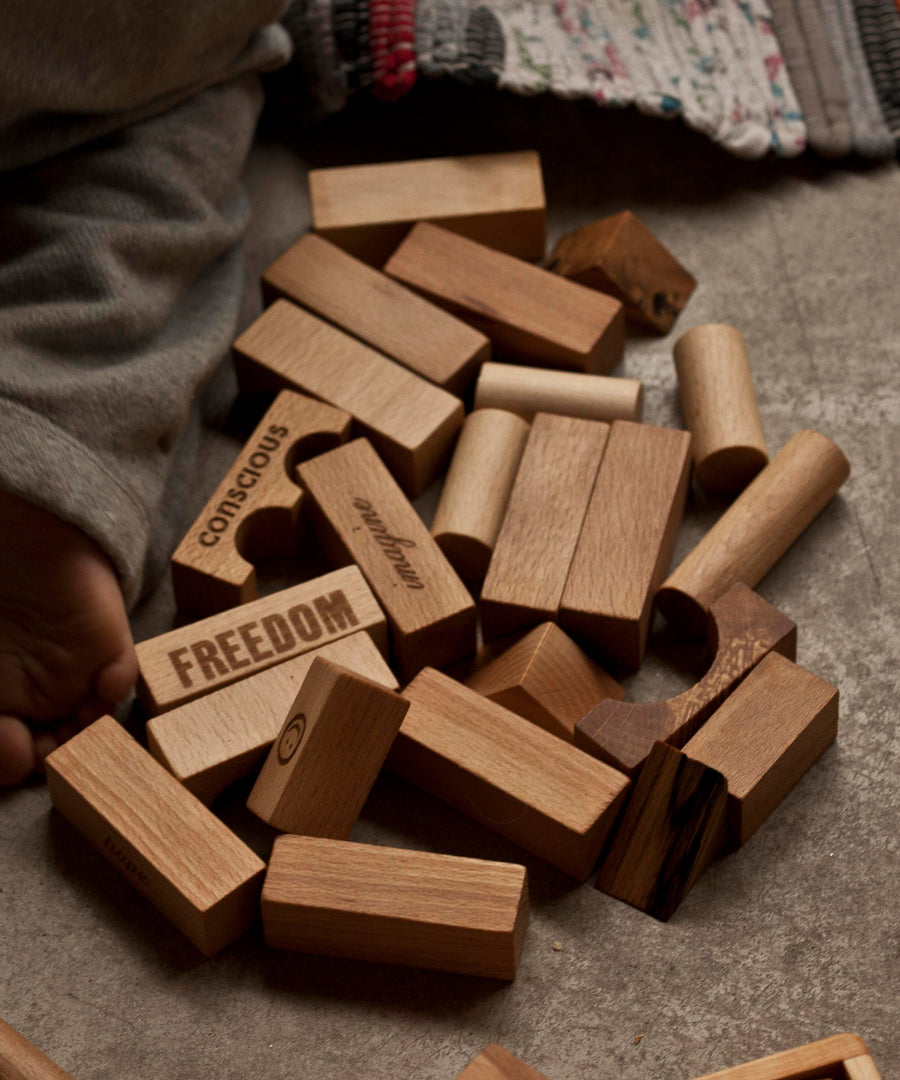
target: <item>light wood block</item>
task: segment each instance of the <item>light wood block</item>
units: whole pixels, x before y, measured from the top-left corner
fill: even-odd
[[[189,792],[110,717],[103,717],[50,754],[45,762],[49,792],[55,807],[207,956],[211,956],[243,934],[257,917],[259,896],[265,864],[213,814]]]
[[[171,709],[291,658],[358,631],[368,631],[379,648],[387,652],[387,626],[385,616],[357,567],[347,567],[144,641],[136,646],[139,668],[138,696],[150,715]]]
[[[610,295],[623,302],[628,320],[662,334],[668,333],[696,286],[696,280],[671,253],[630,210],[592,223],[562,237],[551,255],[550,268],[562,276]]]
[[[614,421],[565,586],[558,615],[561,627],[624,667],[638,668],[644,659],[655,593],[667,572],[684,511],[690,474],[690,434],[679,430],[624,421]]]
[[[535,416],[480,596],[483,635],[486,640],[556,619],[581,529],[609,434],[609,425],[598,422],[539,413]]]
[[[847,1080],[881,1080],[881,1076],[872,1058],[867,1053],[844,1061],[844,1064]]]
[[[643,409],[643,383],[639,380],[502,363],[487,362],[482,365],[476,385],[474,404],[475,409],[505,409],[530,421],[538,411],[607,422],[617,419],[641,421]]]
[[[262,275],[263,297],[268,305],[280,297],[301,305],[454,394],[462,394],[477,375],[478,366],[491,356],[490,340],[470,326],[316,234],[309,232],[279,257]]]
[[[457,1080],[546,1080],[545,1076],[516,1057],[499,1044],[490,1044],[457,1075]]]
[[[470,688],[562,739],[573,743],[575,726],[590,709],[603,699],[622,700],[625,690],[598,665],[591,660],[555,623],[547,622],[537,627],[479,670],[465,682]]]
[[[796,655],[796,624],[745,585],[737,584],[711,606],[709,614],[709,649],[712,659],[706,673],[694,686],[671,698],[656,702],[628,703],[610,700],[602,701],[575,726],[575,742],[577,746],[634,778],[656,742],[665,742],[681,748],[727,698],[754,667],[772,651],[793,659]]]
[[[275,948],[511,980],[515,978],[528,920],[528,894],[525,868],[519,865],[308,837],[282,836],[276,839],[262,895],[262,917],[266,943]]]
[[[798,431],[732,504],[665,581],[656,599],[665,616],[689,633],[703,634],[708,606],[738,581],[753,588],[834,496],[850,474],[850,465],[840,448],[826,436],[812,430]]]
[[[7,1023],[0,1019],[0,1080],[73,1080],[70,1076]]]
[[[152,754],[181,783],[207,805],[230,784],[261,766],[272,743],[281,730],[285,719],[315,658],[320,656],[392,690],[399,689],[396,679],[367,632],[357,632],[341,638],[152,718],[146,727],[148,746]]]
[[[823,1080],[832,1076],[839,1080],[846,1076],[843,1063],[868,1054],[865,1044],[858,1036],[850,1034],[840,1034],[799,1047],[701,1077],[696,1080]]]
[[[709,490],[721,492],[741,491],[768,462],[768,454],[744,339],[736,328],[723,324],[709,324],[695,327],[679,338],[675,345],[674,354],[681,405],[686,427],[693,434],[692,453],[695,472],[701,484]]]
[[[728,822],[729,844],[733,849],[745,843],[838,735],[838,689],[777,653],[769,653],[684,746],[684,754],[724,774],[728,783]]]
[[[408,702],[395,693],[320,656],[314,660],[246,802],[249,809],[268,824],[284,832],[337,839],[347,839],[408,710]]]
[[[431,532],[441,549],[460,576],[467,580],[481,580],[485,575],[502,523],[529,431],[529,424],[512,413],[496,409],[475,411],[467,417],[455,449],[432,525]]]
[[[368,442],[362,438],[305,463],[299,470],[300,481],[313,506],[313,515],[322,544],[334,562],[355,561],[384,607],[390,624],[393,656],[402,673],[408,678],[426,664],[446,664],[475,651],[476,611],[472,598],[418,516]]]
[[[235,361],[241,388],[250,391],[287,388],[303,391],[353,415],[359,433],[369,436],[405,491],[416,496],[433,481],[449,456],[453,441],[464,419],[462,401],[340,330],[285,300],[274,302],[234,343]]]
[[[546,240],[545,199],[539,154],[533,151],[441,158],[313,170],[308,173],[313,230],[357,257],[380,267],[416,221],[437,221],[445,228],[526,260],[543,258]]]
[[[588,879],[630,784],[625,776],[439,672],[425,668],[402,694],[412,704],[388,758],[389,769],[579,880]]]
[[[670,918],[722,846],[725,838],[726,780],[720,773],[688,758],[684,753],[663,743],[657,743],[652,750],[635,786],[596,881],[597,888],[663,921]]]
[[[509,255],[493,250],[428,223],[417,224],[384,266],[386,273],[416,290],[486,334],[498,355],[541,366],[604,374],[620,362],[624,348],[625,328],[622,304]]]
[[[172,577],[177,607],[197,615],[209,615],[257,598],[256,574],[251,558],[295,554],[299,543],[302,492],[290,476],[292,465],[302,457],[320,453],[348,439],[352,420],[350,414],[291,391],[281,391],[172,557]]]

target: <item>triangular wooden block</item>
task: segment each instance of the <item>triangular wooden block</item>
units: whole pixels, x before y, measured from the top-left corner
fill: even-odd
[[[857,1035],[840,1034],[701,1077],[696,1080],[847,1080],[881,1080],[864,1043]]]
[[[457,1080],[546,1080],[545,1076],[516,1057],[499,1044],[490,1044],[457,1076]]]

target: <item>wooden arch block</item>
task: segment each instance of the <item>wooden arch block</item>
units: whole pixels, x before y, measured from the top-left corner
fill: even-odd
[[[7,1023],[0,1019],[0,1079],[5,1080],[73,1080],[70,1076]]]
[[[683,746],[753,668],[769,653],[775,651],[793,660],[796,654],[796,624],[746,586],[739,583],[711,606],[709,614],[709,646],[713,659],[706,673],[693,687],[670,699],[647,703],[629,703],[610,700],[602,701],[575,726],[575,742],[577,746],[633,777],[639,771],[655,742],[665,742],[677,747]]]
[[[257,598],[256,572],[247,555],[294,555],[298,544],[302,492],[293,479],[293,466],[303,457],[319,454],[348,439],[352,421],[350,414],[291,391],[281,391],[172,557],[172,577],[177,607],[197,615],[209,615]]]
[[[697,1080],[856,1080],[860,1078],[878,1080],[878,1072],[858,1073],[858,1060],[868,1058],[868,1050],[862,1039],[852,1034],[840,1034],[697,1078]],[[856,1075],[846,1067],[851,1064],[857,1070]]]
[[[490,1044],[469,1063],[457,1076],[456,1080],[546,1080],[545,1076],[516,1057],[499,1044]]]

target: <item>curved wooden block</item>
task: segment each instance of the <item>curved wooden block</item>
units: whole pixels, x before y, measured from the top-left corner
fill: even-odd
[[[575,745],[632,777],[640,770],[655,742],[666,742],[678,748],[682,747],[735,688],[767,654],[774,651],[793,660],[796,655],[796,624],[745,585],[736,584],[709,608],[709,645],[713,660],[705,675],[692,687],[673,698],[651,703],[629,703],[607,699],[600,702],[575,727]]]
[[[7,1023],[0,1019],[0,1076],[5,1080],[72,1080],[71,1075],[65,1072]]]
[[[172,557],[172,576],[177,607],[197,615],[210,615],[257,598],[256,573],[249,556],[294,554],[298,545],[302,491],[291,477],[297,461],[332,448],[348,439],[352,421],[349,413],[288,390],[281,391]]]

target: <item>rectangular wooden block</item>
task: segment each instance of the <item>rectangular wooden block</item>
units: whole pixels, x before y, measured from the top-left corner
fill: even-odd
[[[532,1068],[498,1044],[490,1044],[457,1075],[457,1080],[546,1080],[543,1074]]]
[[[539,154],[533,151],[441,158],[313,170],[308,174],[313,229],[356,257],[380,267],[416,221],[435,221],[455,232],[524,259],[542,259],[546,242],[545,199]]]
[[[621,360],[625,338],[625,323],[622,303],[540,268],[425,222],[415,226],[385,265],[385,272],[462,318],[488,336],[497,354],[539,366],[605,374]]]
[[[769,653],[684,746],[684,754],[721,772],[728,782],[728,820],[729,846],[737,847],[745,843],[837,736],[839,690],[778,653]]]
[[[516,974],[528,917],[527,878],[523,866],[417,851],[298,836],[282,836],[276,839],[262,894],[262,917],[266,943],[276,948],[512,980]]]
[[[625,667],[637,668],[642,663],[650,627],[654,596],[667,571],[683,515],[690,474],[690,432],[625,421],[614,421],[560,604],[560,625],[574,636]]]
[[[246,803],[249,809],[270,825],[284,832],[336,839],[348,838],[409,706],[399,695],[320,656],[314,661],[292,705]]]
[[[313,232],[303,236],[266,270],[262,279],[264,301],[268,304],[281,297],[305,307],[455,395],[463,393],[474,378],[481,363],[490,358],[490,340],[470,326]]]
[[[539,413],[534,419],[480,596],[482,626],[485,639],[497,637],[547,621],[556,621],[572,559],[610,430],[606,423]]]
[[[630,781],[622,774],[433,669],[423,670],[402,694],[412,703],[388,759],[389,769],[576,878],[586,880],[596,864],[604,842],[616,818]]]
[[[840,1034],[734,1067],[701,1077],[696,1080],[827,1080],[850,1080],[843,1063],[867,1054],[867,1049],[862,1039],[852,1034]]]
[[[454,438],[464,419],[462,401],[328,323],[285,300],[275,301],[234,343],[236,369],[242,389],[249,391],[288,388],[305,392],[353,415],[360,433],[369,437],[407,493],[417,495],[432,482],[450,452]]]
[[[70,1076],[8,1024],[0,1018],[0,1080],[73,1080]]]
[[[475,651],[476,611],[472,598],[419,517],[368,442],[362,438],[303,464],[298,471],[301,484],[309,497],[317,530],[326,551],[335,562],[355,561],[383,605],[390,621],[393,656],[402,673],[409,677],[426,664],[443,665]]]
[[[146,729],[149,751],[181,783],[207,805],[231,783],[261,766],[272,743],[281,730],[285,719],[315,658],[321,656],[392,690],[399,689],[396,679],[367,632],[357,632],[272,667],[150,719]]]
[[[255,919],[265,864],[194,796],[183,787],[110,717],[103,717],[54,751],[46,760],[47,783],[54,806],[207,956],[213,955],[245,932]]]
[[[349,566],[137,644],[136,648],[140,672],[137,692],[142,704],[151,715],[173,708],[291,658],[363,629],[369,632],[380,649],[387,651],[386,617],[357,567]]]

